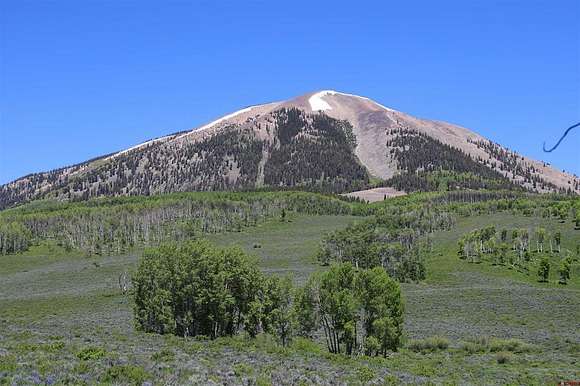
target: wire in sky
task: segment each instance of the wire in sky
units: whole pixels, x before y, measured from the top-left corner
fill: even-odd
[[[577,123],[569,127],[564,133],[555,145],[550,149],[546,149],[546,144],[544,141],[543,148],[544,152],[551,152],[557,148],[560,144],[562,141],[573,128],[580,126],[580,122]]]

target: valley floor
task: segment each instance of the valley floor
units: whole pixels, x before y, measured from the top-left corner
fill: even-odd
[[[580,380],[580,272],[572,272],[572,281],[566,286],[555,284],[555,272],[550,284],[537,283],[534,272],[519,272],[485,263],[473,264],[457,259],[456,242],[464,232],[493,223],[502,226],[536,226],[541,220],[547,228],[562,230],[565,249],[580,242],[580,232],[569,223],[562,224],[552,220],[496,215],[460,219],[454,230],[432,235],[434,249],[427,261],[427,279],[424,283],[402,285],[406,305],[405,330],[410,344],[387,358],[347,357],[328,354],[322,345],[298,339],[286,350],[264,335],[252,341],[240,336],[207,341],[141,333],[134,329],[130,297],[120,294],[117,281],[120,274],[135,267],[139,253],[122,256],[84,257],[45,247],[36,247],[25,254],[0,257],[0,384],[76,384],[80,383],[141,384],[396,384],[400,383],[471,384],[552,384],[564,380]],[[312,271],[320,269],[314,258],[316,247],[326,232],[344,227],[358,218],[343,216],[298,216],[285,223],[275,220],[243,232],[215,235],[209,238],[220,245],[237,245],[258,256],[264,271],[280,274],[292,273],[297,282],[302,282]],[[448,347],[419,350],[410,341],[435,336],[448,340]],[[518,338],[526,344],[514,342],[509,338]],[[485,337],[497,338],[494,343]]]

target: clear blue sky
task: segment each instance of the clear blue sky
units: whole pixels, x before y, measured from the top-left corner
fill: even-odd
[[[448,121],[468,127],[495,141],[527,155],[547,161],[560,168],[580,174],[580,130],[574,131],[552,155],[541,152],[543,140],[553,145],[565,127],[580,120],[580,0],[535,1],[429,1],[333,2],[163,1],[5,1],[1,1],[0,184],[28,173],[56,168],[131,146],[144,140],[199,125],[247,105],[288,98],[318,89],[332,89],[367,96],[385,105],[421,117]]]

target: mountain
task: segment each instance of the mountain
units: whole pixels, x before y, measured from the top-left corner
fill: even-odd
[[[444,122],[420,119],[384,106],[368,98],[329,90],[299,96],[290,100],[247,107],[200,127],[151,140],[122,151],[51,171],[32,174],[0,186],[0,209],[38,198],[81,199],[106,195],[146,195],[179,191],[301,187],[328,192],[347,192],[375,186],[389,186],[401,191],[494,188],[521,189],[540,192],[566,192],[580,193],[580,178],[557,170],[545,163],[522,156],[465,128]]]

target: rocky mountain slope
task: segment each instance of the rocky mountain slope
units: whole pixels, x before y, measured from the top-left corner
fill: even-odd
[[[375,185],[390,186],[402,191],[469,188],[505,188],[526,189],[541,192],[557,191],[580,193],[580,181],[577,177],[557,170],[544,163],[517,154],[465,128],[442,122],[419,119],[384,106],[364,97],[327,90],[308,94],[289,100],[244,108],[201,127],[148,141],[123,151],[52,171],[28,175],[0,187],[0,209],[37,198],[80,199],[105,195],[144,195],[179,191],[301,187],[328,192],[344,192],[366,188]]]

